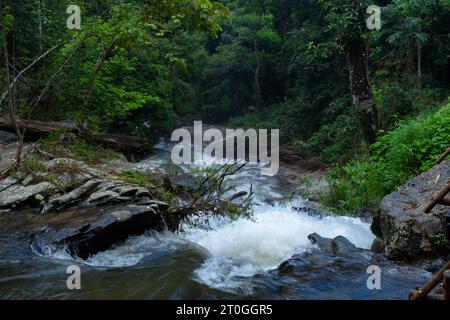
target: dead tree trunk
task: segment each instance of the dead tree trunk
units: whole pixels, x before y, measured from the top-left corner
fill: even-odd
[[[142,138],[117,134],[97,133],[93,133],[87,130],[80,129],[71,121],[64,121],[60,122],[50,121],[45,122],[41,121],[27,119],[23,120],[18,119],[17,122],[22,131],[26,129],[27,134],[26,137],[27,140],[35,141],[46,136],[51,132],[56,131],[66,131],[75,133],[81,138],[94,142],[125,153],[126,154],[133,154],[137,155],[146,154],[151,150],[148,141]],[[12,124],[10,119],[0,117],[0,130],[11,132],[15,132],[14,125]]]
[[[378,128],[378,114],[373,97],[372,90],[369,82],[368,71],[368,59],[367,44],[364,39],[357,39],[350,41],[347,45],[347,60],[350,77],[351,88],[354,108],[359,122],[360,129],[367,144],[371,144],[375,142]]]

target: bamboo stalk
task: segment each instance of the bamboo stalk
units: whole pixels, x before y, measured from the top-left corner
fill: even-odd
[[[440,164],[450,153],[450,147],[437,159],[436,164],[436,165]]]
[[[416,290],[411,291],[409,295],[409,299],[412,300],[422,300],[443,280],[445,271],[449,269],[450,269],[450,261],[448,261],[441,270],[430,279],[423,287]]]
[[[450,270],[446,270],[443,275],[444,279],[444,300],[450,300]]]
[[[430,213],[433,209],[450,191],[450,184],[449,182],[442,190],[437,193],[429,203],[423,210],[424,213]]]

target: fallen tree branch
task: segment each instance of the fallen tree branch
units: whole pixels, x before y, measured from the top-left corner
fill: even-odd
[[[4,100],[8,94],[8,90],[11,90],[14,86],[17,81],[30,69],[49,54],[56,49],[62,45],[62,43],[59,43],[48,50],[41,55],[26,67],[21,71],[17,74],[17,76],[13,79],[9,85],[7,90],[3,93],[0,99],[0,105]]]
[[[205,177],[192,194],[192,198],[187,205],[179,206],[172,206],[167,212],[169,224],[177,229],[180,223],[190,217],[205,217],[206,213],[216,216],[228,216],[235,218],[236,213],[245,215],[248,210],[250,201],[253,194],[253,186],[250,186],[250,192],[241,191],[231,195],[226,198],[222,198],[225,193],[233,189],[235,187],[225,187],[225,183],[226,178],[235,174],[243,168],[245,164],[235,167],[236,164],[232,165],[226,164]],[[237,200],[241,199],[247,196],[239,205],[233,202]]]

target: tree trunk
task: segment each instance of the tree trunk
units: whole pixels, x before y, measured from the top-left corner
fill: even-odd
[[[17,138],[17,144],[18,146],[16,156],[16,164],[19,165],[21,161],[21,158],[23,146],[23,136],[19,125],[17,121],[16,109],[14,96],[13,89],[11,86],[12,80],[11,81],[10,66],[8,48],[8,44],[6,34],[6,28],[3,15],[4,14],[2,6],[0,9],[0,15],[1,23],[0,21],[3,52],[4,63],[5,69],[5,82],[7,89],[8,104],[9,108],[10,118],[15,130]]]
[[[31,141],[35,141],[43,137],[47,137],[50,132],[59,131],[65,131],[74,133],[81,138],[88,140],[125,153],[126,154],[143,155],[149,153],[151,150],[150,146],[147,140],[142,138],[117,134],[99,133],[93,133],[89,131],[78,128],[73,121],[43,121],[24,119],[18,119],[17,122],[23,133],[26,127],[26,136],[22,134],[24,140]],[[0,130],[16,133],[15,127],[11,120],[6,118],[0,117]]]
[[[83,112],[89,107],[89,105],[93,90],[93,86],[98,76],[98,75],[110,53],[114,48],[118,40],[116,36],[112,41],[108,47],[103,51],[98,60],[95,67],[90,80],[87,87],[87,92],[84,103],[84,107]]]
[[[418,59],[418,67],[417,65],[418,71],[418,88],[421,89],[422,87],[422,47],[419,45],[417,49]]]
[[[365,40],[361,39],[357,39],[347,44],[347,61],[349,70],[353,104],[356,112],[360,128],[366,143],[371,144],[375,142],[378,128],[378,114],[373,97],[372,90],[369,82],[368,73],[368,59],[367,44]]]
[[[40,52],[43,52],[43,23],[42,19],[43,11],[42,13],[43,6],[41,0],[37,0],[36,2],[38,9],[38,26],[39,40],[39,44]]]
[[[258,39],[257,34],[260,29],[261,29],[263,16],[260,12],[258,24],[256,31],[254,33],[254,51],[256,62],[256,67],[254,71],[255,88],[256,90],[255,98],[258,110],[258,111],[262,111],[261,108],[263,101],[261,85],[260,81],[260,77],[261,63],[259,55]]]

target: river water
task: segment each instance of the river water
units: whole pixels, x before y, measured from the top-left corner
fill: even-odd
[[[369,222],[356,218],[319,214],[303,209],[308,204],[299,196],[287,196],[297,187],[294,182],[295,173],[283,167],[275,177],[261,176],[259,167],[249,165],[232,178],[237,186],[236,191],[248,190],[251,184],[255,192],[253,206],[254,216],[252,220],[241,219],[236,221],[216,218],[210,222],[211,229],[207,229],[185,225],[179,234],[167,232],[146,234],[129,238],[126,242],[91,257],[85,261],[72,257],[67,252],[59,252],[48,257],[39,256],[32,252],[28,243],[20,233],[11,232],[7,224],[21,217],[13,213],[0,215],[0,298],[5,299],[406,299],[410,290],[423,284],[432,275],[417,267],[385,261],[382,257],[372,255],[369,250],[363,250],[358,257],[333,257],[320,252],[307,238],[309,234],[315,233],[327,238],[344,236],[359,248],[369,249],[375,236],[371,233]],[[156,154],[134,166],[145,169],[169,165],[169,147],[161,144],[156,147]],[[66,286],[66,268],[73,263],[81,267],[81,290],[68,290]],[[381,268],[381,290],[370,290],[367,286],[367,267],[375,264]],[[277,269],[279,265],[296,254],[288,269]],[[211,165],[210,160],[200,165]]]

